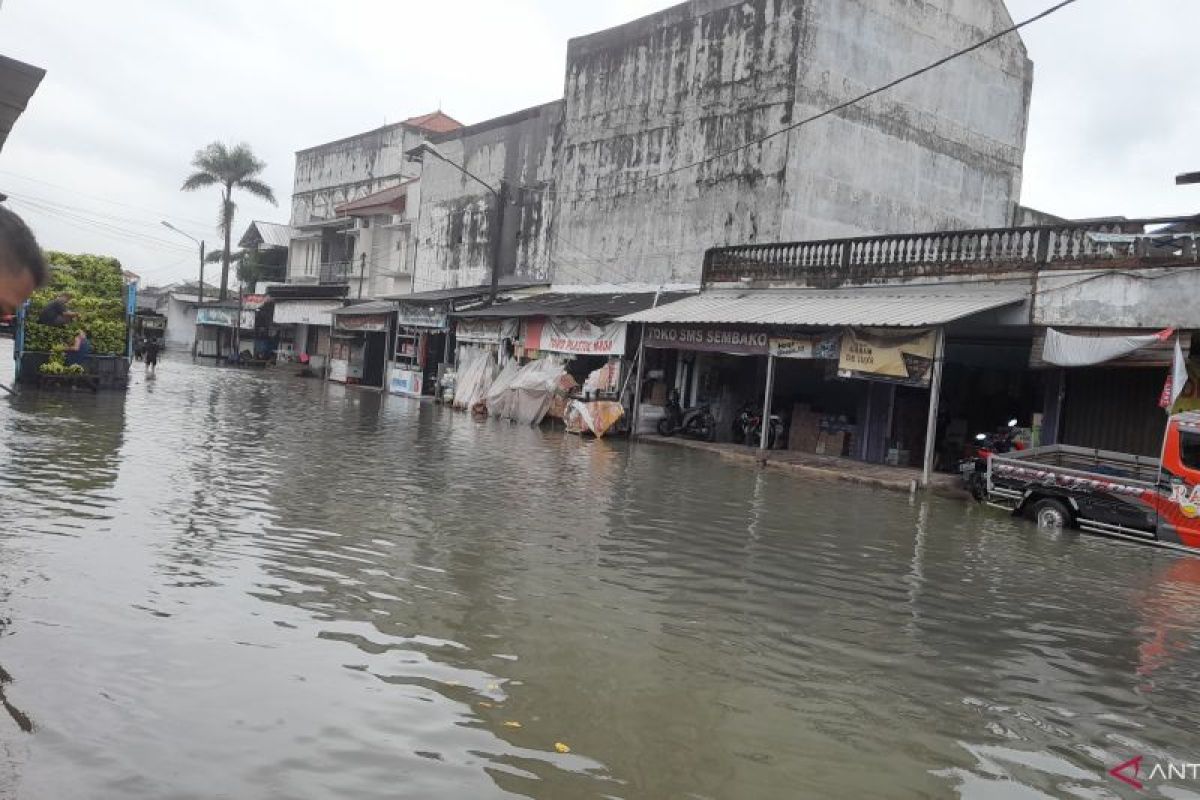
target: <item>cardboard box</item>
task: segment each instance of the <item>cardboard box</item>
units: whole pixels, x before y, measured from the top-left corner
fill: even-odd
[[[818,443],[820,416],[811,412],[809,404],[797,404],[793,406],[788,436],[788,450],[813,453],[816,449]]]

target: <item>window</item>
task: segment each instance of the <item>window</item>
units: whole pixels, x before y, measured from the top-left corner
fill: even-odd
[[[1181,430],[1179,434],[1180,436],[1180,455],[1183,465],[1189,469],[1200,470],[1200,433],[1197,433]]]

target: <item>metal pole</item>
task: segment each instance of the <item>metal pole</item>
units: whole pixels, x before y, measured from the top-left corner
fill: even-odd
[[[199,281],[198,294],[199,301],[198,304],[202,306],[204,298],[204,275],[205,253],[205,243],[201,240],[199,249],[200,259]]]
[[[646,324],[641,323],[637,359],[636,374],[633,389],[632,414],[633,418],[631,432],[631,436],[635,438],[639,437],[642,386],[644,369]]]
[[[366,252],[360,254],[360,271],[358,291],[358,299],[362,299],[363,283],[365,278]]]
[[[503,229],[508,190],[508,183],[501,179],[498,192],[494,193],[495,208],[493,216],[493,229],[491,233],[490,252],[490,282],[489,305],[495,303],[498,291],[500,261],[502,250]]]
[[[945,336],[944,328],[940,327],[937,329],[931,381],[929,406],[921,482],[923,487],[929,487],[933,465],[936,434],[938,405],[939,405],[944,356]]]
[[[766,381],[760,435],[760,451],[768,450],[769,440],[771,407],[775,372],[775,355],[768,353]]]

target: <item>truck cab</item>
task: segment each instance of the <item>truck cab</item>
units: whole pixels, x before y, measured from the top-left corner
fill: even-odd
[[[1053,445],[989,457],[986,499],[989,504],[1032,518],[1044,526],[1071,526],[1096,533],[1200,551],[1200,412],[1185,412],[1169,418],[1159,459],[1067,445]]]

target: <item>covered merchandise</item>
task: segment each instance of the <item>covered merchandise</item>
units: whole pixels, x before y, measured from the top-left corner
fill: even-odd
[[[453,407],[461,409],[470,409],[477,403],[485,400],[496,373],[497,366],[494,355],[488,353],[473,360],[461,369],[457,376]]]
[[[578,400],[572,400],[568,405],[564,419],[567,432],[580,434],[589,432],[600,439],[624,418],[624,408],[620,403],[611,401],[599,401],[588,403]]]
[[[522,368],[514,361],[510,361],[495,378],[485,394],[485,399],[489,413],[498,417],[507,415],[509,396],[509,389],[514,379]]]

